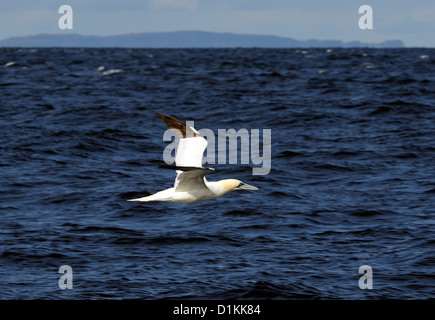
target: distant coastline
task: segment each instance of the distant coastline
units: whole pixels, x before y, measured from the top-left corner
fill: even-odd
[[[0,47],[113,47],[136,48],[231,48],[238,47],[246,48],[250,47],[269,48],[289,48],[340,47],[346,48],[359,47],[386,48],[401,48],[405,46],[401,40],[390,40],[378,43],[366,43],[358,41],[344,42],[340,40],[318,40],[314,39],[306,40],[297,40],[292,38],[269,35],[255,35],[228,33],[222,33],[199,31],[177,31],[173,32],[160,32],[127,34],[110,36],[89,36],[69,33],[61,34],[42,34],[19,37],[13,37],[6,39],[0,41]]]

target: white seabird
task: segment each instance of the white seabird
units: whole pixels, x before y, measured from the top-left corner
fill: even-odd
[[[236,179],[227,179],[214,182],[210,182],[206,180],[205,175],[214,171],[214,168],[206,168],[202,166],[202,159],[204,151],[207,146],[207,140],[200,135],[195,129],[170,116],[159,114],[157,116],[171,129],[172,129],[180,140],[176,151],[175,160],[175,166],[164,166],[164,168],[175,169],[177,174],[174,185],[174,187],[161,191],[149,196],[127,200],[130,201],[161,201],[179,203],[193,203],[205,200],[209,200],[218,198],[232,191],[239,190],[260,190],[256,187],[245,183]]]

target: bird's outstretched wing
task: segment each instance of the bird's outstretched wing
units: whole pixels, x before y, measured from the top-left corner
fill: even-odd
[[[202,167],[202,161],[204,152],[207,146],[207,140],[200,135],[198,131],[173,117],[161,114],[157,114],[159,118],[166,123],[169,128],[174,131],[177,136],[180,140],[176,151],[175,162],[175,166],[163,166],[163,167],[176,170],[177,174],[174,184],[175,190],[176,192],[191,191],[199,188],[202,189],[207,189],[204,178],[206,174],[214,171],[214,169]]]
[[[207,140],[200,135],[198,131],[175,118],[161,114],[156,115],[163,121],[164,121],[169,128],[174,131],[177,136],[180,140],[176,151],[176,155],[175,160],[176,166],[191,167],[202,167],[202,161],[204,152],[207,146]]]

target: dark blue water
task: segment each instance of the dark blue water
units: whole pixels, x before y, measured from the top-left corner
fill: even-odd
[[[72,49],[13,49],[1,48],[0,58],[0,299],[154,299],[158,298],[227,299],[424,299],[435,297],[434,215],[435,209],[435,49],[311,49],[307,50],[243,49],[182,50]],[[155,116],[158,111],[184,120],[194,120],[197,129],[272,129],[272,166],[269,175],[252,175],[251,165],[214,165],[216,172],[208,176],[210,181],[232,177],[260,187],[260,191],[233,192],[219,199],[190,205],[126,202],[129,198],[147,195],[173,185],[174,172],[158,168],[163,162],[165,124]],[[360,290],[358,269],[367,264],[373,269],[373,289]],[[73,289],[61,290],[58,285],[61,265],[70,265],[73,271]]]

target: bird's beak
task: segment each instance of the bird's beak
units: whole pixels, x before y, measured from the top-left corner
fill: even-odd
[[[238,189],[243,190],[258,190],[260,189],[256,187],[245,183],[244,184],[238,187]]]

